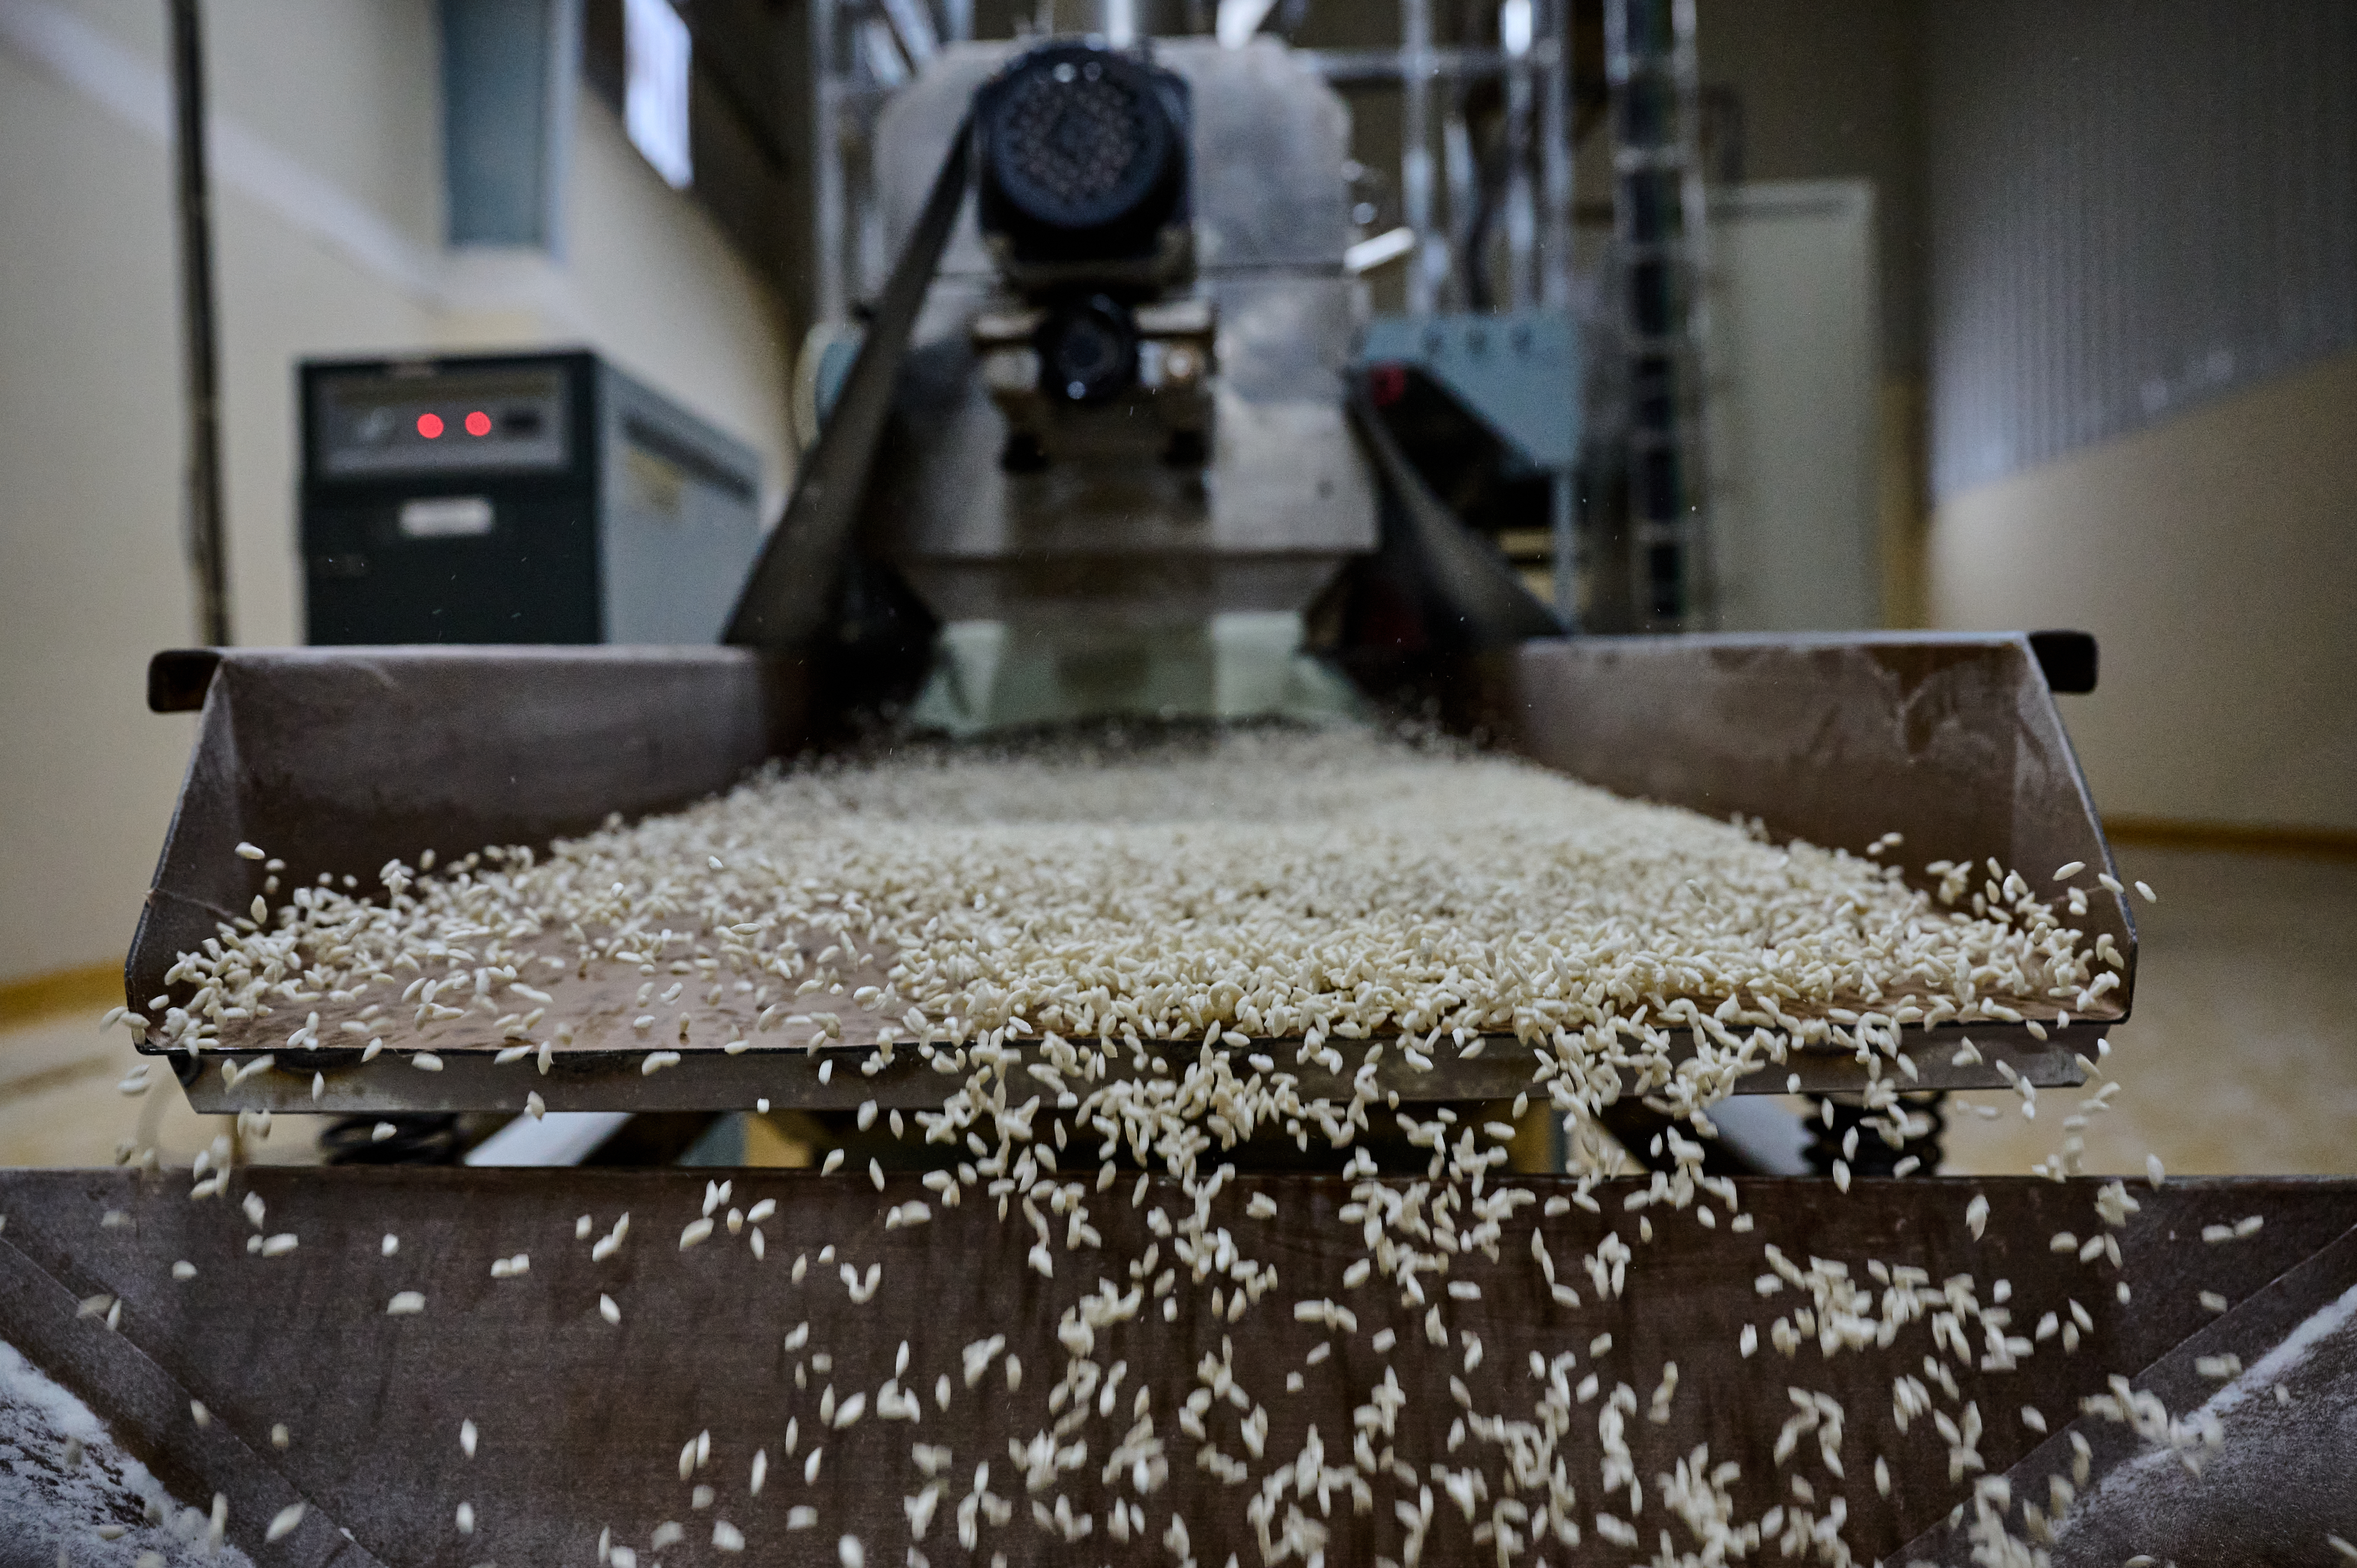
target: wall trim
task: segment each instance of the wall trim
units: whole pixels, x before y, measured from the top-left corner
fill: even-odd
[[[2136,816],[2104,816],[2102,823],[2107,840],[2115,845],[2302,858],[2341,862],[2357,862],[2357,830],[2244,824]]]
[[[124,994],[124,973],[122,961],[118,960],[49,972],[0,983],[0,1028],[9,1028],[67,1013],[87,1011],[95,1014],[122,1002]]]

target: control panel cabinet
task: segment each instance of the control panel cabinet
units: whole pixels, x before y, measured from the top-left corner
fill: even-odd
[[[317,644],[482,643],[710,643],[718,637],[760,540],[759,462],[753,451],[588,351],[307,363],[299,367],[303,456],[300,507],[308,641]]]

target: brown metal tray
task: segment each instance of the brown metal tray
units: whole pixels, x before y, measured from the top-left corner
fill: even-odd
[[[371,878],[385,860],[550,840],[687,803],[726,788],[765,759],[806,749],[836,725],[808,666],[720,649],[400,648],[264,650],[160,656],[150,687],[165,705],[203,705],[199,737],[126,967],[126,997],[136,1010],[165,991],[165,972],[261,892],[264,868],[232,853],[246,839],[286,862],[286,888],[328,873]],[[1530,644],[1481,676],[1491,742],[1615,791],[1704,811],[1761,817],[1772,834],[1855,849],[1896,830],[1911,872],[1932,859],[1996,860],[2032,875],[2069,859],[2109,870],[2110,856],[2040,666],[2022,635],[1916,635],[1846,638],[1592,639]],[[181,1054],[171,1059],[198,1111],[521,1110],[534,1090],[550,1109],[652,1111],[804,1106],[937,1104],[947,1081],[906,1055],[878,1074],[817,1079],[827,1056],[849,1069],[866,1056],[874,1020],[851,1009],[841,1043],[815,1056],[771,1033],[731,1057],[714,1040],[690,1043],[679,1066],[649,1078],[639,1069],[649,1049],[615,1007],[555,1052],[549,1072],[491,1064],[503,1041],[463,1021],[431,1036],[441,1073],[411,1068],[421,1037],[392,1034],[375,1062],[338,1048],[301,1052],[300,1072],[260,1072],[231,1087]],[[2073,1056],[2126,1014],[2134,981],[2135,929],[2123,901],[2094,894],[2086,929],[2110,932],[2129,963],[2112,1008],[2037,1040],[2018,1026],[1943,1026],[1915,1056],[1925,1088],[2003,1089],[1999,1060],[2039,1086],[2080,1082]],[[1524,1065],[1493,1045],[1489,1054],[1384,1084],[1415,1100],[1508,1098],[1528,1081]],[[1847,1056],[1816,1053],[1746,1081],[1752,1093],[1857,1088],[1865,1071]],[[257,1019],[221,1054],[244,1060],[277,1047],[285,1032]],[[1988,1063],[1955,1067],[1952,1041],[1968,1032]],[[569,1016],[591,1010],[555,983]],[[1338,1090],[1305,1069],[1305,1092]]]
[[[2021,1178],[1864,1181],[1839,1202],[1818,1181],[1740,1181],[1750,1235],[1656,1210],[1651,1243],[1625,1206],[1644,1182],[1601,1184],[1601,1213],[1522,1211],[1493,1261],[1463,1252],[1449,1276],[1480,1283],[1479,1301],[1441,1300],[1448,1331],[1484,1338],[1481,1368],[1427,1342],[1423,1314],[1384,1283],[1344,1283],[1360,1240],[1337,1216],[1349,1187],[1330,1176],[1243,1176],[1211,1211],[1283,1279],[1238,1325],[1213,1318],[1207,1286],[1181,1285],[1175,1320],[1114,1325],[1093,1342],[1096,1361],[1129,1363],[1114,1419],[1089,1421],[1090,1463],[1055,1486],[1100,1524],[1083,1556],[1048,1557],[1007,1442],[1030,1443],[1066,1362],[1057,1321],[1103,1267],[1143,1252],[1152,1236],[1126,1190],[1091,1201],[1104,1252],[1060,1252],[1053,1283],[1025,1265],[1032,1230],[973,1201],[915,1229],[887,1230],[887,1209],[926,1194],[913,1179],[712,1171],[279,1170],[242,1169],[226,1202],[188,1202],[181,1181],[118,1171],[0,1171],[0,1337],[78,1395],[183,1499],[228,1496],[231,1541],[253,1551],[272,1515],[299,1498],[311,1512],[267,1564],[588,1563],[601,1526],[642,1550],[656,1520],[690,1521],[689,1561],[703,1563],[716,1516],[745,1530],[751,1562],[832,1563],[839,1531],[865,1536],[870,1563],[901,1563],[915,1442],[952,1446],[952,1504],[982,1460],[1023,1516],[970,1559],[1172,1563],[1156,1542],[1174,1509],[1189,1519],[1197,1562],[1258,1561],[1239,1521],[1251,1488],[1217,1485],[1170,1423],[1204,1357],[1232,1342],[1236,1380],[1269,1410],[1268,1465],[1291,1456],[1315,1423],[1333,1463],[1347,1463],[1355,1406],[1393,1364],[1410,1396],[1395,1443],[1419,1471],[1447,1456],[1450,1377],[1463,1376],[1480,1409],[1529,1414],[1533,1352],[1650,1398],[1669,1359],[1683,1373],[1664,1422],[1631,1415],[1625,1432],[1646,1490],[1645,1539],[1667,1526],[1654,1479],[1701,1445],[1744,1466],[1733,1494],[1745,1519],[1792,1498],[1769,1455],[1799,1384],[1846,1408],[1846,1480],[1837,1484],[1803,1454],[1822,1506],[1837,1489],[1848,1503],[1844,1540],[1867,1562],[1894,1552],[1971,1494],[1926,1418],[1894,1430],[1890,1378],[1931,1347],[1928,1322],[1904,1327],[1889,1353],[1740,1355],[1737,1326],[1793,1311],[1801,1295],[1757,1296],[1764,1242],[1805,1256],[2009,1279],[2018,1328],[2076,1298],[2093,1325],[2074,1352],[2046,1340],[2013,1371],[1952,1363],[1958,1390],[1988,1421],[1979,1453],[1995,1475],[2045,1443],[2018,1412],[2029,1404],[2061,1426],[2115,1372],[2155,1386],[2180,1412],[2213,1391],[2180,1366],[2190,1352],[2233,1350],[2255,1367],[2301,1314],[2280,1309],[2351,1289],[2357,1184],[2346,1179],[2170,1180],[2120,1232],[2120,1269],[2054,1253],[2050,1233],[2087,1227],[2097,1183]],[[2305,1526],[2298,1551],[2186,1553],[2187,1538],[2149,1530],[2132,1548],[2190,1562],[2318,1562],[2356,1455],[2330,1387],[2298,1384],[2304,1457],[2281,1484],[2250,1463],[2173,1488],[2182,1509],[2228,1521],[2193,1533],[2257,1543],[2286,1520]],[[1100,1468],[1145,1386],[1171,1463],[1143,1541],[1107,1542]],[[832,1434],[815,1485],[782,1452],[789,1416],[809,1451],[823,1383],[868,1391],[888,1376],[902,1339],[927,1406],[913,1426],[876,1417]],[[674,1246],[713,1176],[731,1177],[735,1205],[775,1197],[765,1261],[725,1231],[689,1252]],[[1400,1556],[1387,1476],[1372,1514],[1334,1507],[1329,1563]],[[1028,1367],[1020,1396],[959,1380],[960,1348],[996,1332]],[[1601,1508],[1593,1401],[1563,1437],[1583,1524]],[[1612,1230],[1635,1249],[1623,1297],[1602,1299],[1574,1265]],[[874,1301],[854,1306],[831,1266],[791,1281],[793,1257],[832,1242],[842,1262],[883,1270]],[[1295,1320],[1291,1304],[1326,1297],[1357,1315],[1322,1367],[1304,1362],[1326,1329]],[[1445,1502],[1426,1563],[1491,1561]],[[1534,1228],[1584,1293],[1577,1308],[1551,1301],[1525,1241]],[[675,1458],[708,1430],[715,1507],[695,1512]],[[300,1246],[277,1259],[249,1255],[248,1192]],[[782,1338],[801,1322],[835,1364],[798,1390]],[[623,1209],[634,1216],[628,1244],[603,1263],[574,1234],[580,1212],[602,1233]],[[2200,1230],[2259,1212],[2265,1228],[2228,1246],[2201,1245]],[[965,1563],[944,1507],[923,1546],[935,1563]],[[2117,1563],[2127,1546],[2110,1535],[2061,1562]],[[1187,1211],[1178,1183],[1156,1180],[1146,1207]],[[2105,1468],[2134,1448],[2114,1432],[2094,1434]],[[1985,1237],[1969,1234],[1964,1197],[1989,1198]],[[76,1304],[120,1297],[118,1332]],[[815,1506],[819,1529],[788,1535],[789,1507]],[[422,1291],[422,1316],[387,1316],[390,1297]],[[528,1273],[494,1279],[489,1262],[522,1251]],[[1593,1537],[1571,1561],[1629,1563]],[[746,1486],[756,1447],[771,1461],[761,1497]],[[1233,1451],[1234,1411],[1211,1417],[1212,1438]],[[1478,1444],[1448,1463],[1496,1467],[1496,1450]],[[472,1539],[451,1529],[461,1498],[482,1520]],[[1565,1178],[1513,1178],[1544,1195],[1573,1191]],[[482,1432],[471,1460],[457,1441],[462,1419]],[[942,1369],[953,1382],[946,1411],[930,1397]],[[1872,1479],[1877,1455],[1891,1467],[1887,1498]],[[1274,1219],[1248,1215],[1255,1193],[1276,1203]],[[620,1323],[600,1320],[600,1293],[618,1300]]]

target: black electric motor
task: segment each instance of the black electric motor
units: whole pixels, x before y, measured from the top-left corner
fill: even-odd
[[[1128,55],[1081,40],[1044,44],[1017,59],[979,91],[974,102],[974,155],[980,230],[1009,282],[1038,298],[1102,293],[1135,298],[1157,292],[1191,273],[1189,93],[1178,76]]]

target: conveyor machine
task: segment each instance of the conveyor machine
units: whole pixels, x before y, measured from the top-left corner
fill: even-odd
[[[1409,466],[1351,373],[1357,316],[1342,265],[1347,122],[1340,101],[1275,44],[1174,40],[1144,53],[1068,40],[955,48],[886,108],[877,128],[882,206],[898,253],[850,371],[716,650],[360,650],[169,655],[156,669],[166,701],[205,698],[203,736],[131,963],[134,995],[156,996],[171,961],[261,890],[262,874],[225,852],[242,838],[270,845],[291,887],[323,872],[551,837],[708,795],[764,759],[826,744],[863,705],[915,693],[962,725],[1130,714],[1223,717],[1437,693],[1456,724],[1592,782],[1856,850],[1895,831],[1913,855],[2029,865],[2109,862],[2033,641],[2018,637],[1567,639],[1495,551],[1458,526]],[[679,1069],[645,1077],[628,997],[564,997],[554,1011],[587,1019],[534,1083],[490,1065],[498,1039],[437,1045],[440,1073],[410,1071],[402,1041],[371,1063],[319,1050],[324,1096],[284,1075],[188,1074],[205,1110],[522,1110],[529,1090],[553,1109],[649,1110],[927,1101],[935,1075],[906,1058],[877,1077],[819,1081],[816,1058],[763,1035],[735,1057],[691,1041]],[[2099,894],[2088,919],[2131,957],[2125,985],[2066,1027],[1975,1026],[1985,1064],[1921,1052],[1921,1088],[2063,1084],[2132,996],[2134,929],[2124,902]],[[1416,1101],[1511,1097],[1523,1074],[1501,1052],[1395,1085]],[[1867,1069],[1838,1053],[1796,1066],[1804,1090],[1856,1088]],[[1222,637],[1237,621],[1281,628],[1275,643]],[[965,656],[958,631],[991,629],[989,659]],[[861,1050],[876,1020],[849,1019],[839,1048]]]
[[[134,1008],[173,1006],[172,962],[262,897],[268,870],[232,850],[265,843],[288,888],[404,859],[549,840],[709,797],[768,760],[834,745],[863,710],[951,681],[966,724],[1099,712],[1284,711],[1283,682],[1222,692],[1222,618],[1297,618],[1358,703],[1439,692],[1451,721],[1491,744],[1599,785],[1856,850],[1895,831],[1911,878],[1932,858],[2112,865],[2034,643],[2023,635],[1564,639],[1497,558],[1456,529],[1350,387],[1353,294],[1340,273],[1342,108],[1274,43],[1120,53],[1069,38],[1028,50],[954,48],[887,110],[877,141],[894,263],[855,362],[719,648],[371,648],[172,652],[151,668],[152,705],[201,711],[196,747],[126,968]],[[730,1203],[775,1202],[767,1257],[728,1240],[673,1254],[672,1233],[715,1210],[705,1171],[238,1170],[231,1202],[210,1205],[141,1172],[0,1173],[0,1337],[81,1399],[176,1496],[220,1495],[230,1540],[271,1563],[619,1562],[609,1546],[692,1555],[749,1541],[753,1561],[815,1561],[838,1533],[866,1539],[867,1563],[966,1561],[946,1520],[918,1543],[911,1441],[954,1450],[957,1479],[1033,1442],[1038,1405],[1069,1354],[1074,1294],[1024,1264],[1031,1232],[972,1203],[912,1230],[886,1223],[919,1183],[740,1170]],[[1986,1471],[2009,1474],[2009,1516],[2075,1466],[2090,1507],[2058,1563],[2231,1542],[2319,1545],[2347,1497],[2348,1453],[2280,1421],[2219,1462],[2197,1506],[2136,1501],[2153,1470],[2130,1432],[2079,1412],[2116,1370],[2186,1409],[2230,1354],[2323,1411],[2357,1383],[2341,1324],[2357,1272],[2348,1184],[2171,1182],[2126,1233],[2116,1294],[2046,1241],[2065,1225],[2091,1231],[2092,1182],[1988,1181],[1980,1219],[1956,1182],[1741,1183],[1756,1233],[1640,1219],[1641,1181],[1523,1216],[1565,1259],[1644,1228],[1626,1294],[1548,1295],[1522,1251],[1462,1257],[1448,1310],[1489,1345],[1427,1352],[1430,1318],[1346,1277],[1340,1177],[1246,1172],[1210,1202],[1283,1271],[1283,1301],[1353,1302],[1361,1321],[1326,1361],[1298,1312],[1265,1303],[1245,1327],[1189,1294],[1166,1321],[1105,1326],[1092,1341],[1168,1412],[1214,1363],[1269,1402],[1268,1451],[1291,1455],[1318,1426],[1334,1464],[1394,1354],[1417,1402],[1390,1439],[1418,1462],[1461,1464],[1442,1376],[1487,1402],[1550,1356],[1634,1380],[1676,1359],[1691,1391],[1626,1426],[1643,1510],[1600,1496],[1585,1424],[1563,1430],[1589,1534],[1544,1560],[1627,1562],[1596,1515],[1610,1502],[1652,1541],[1669,1472],[1701,1445],[1745,1466],[1730,1495],[1745,1518],[1798,1520],[1803,1498],[1769,1460],[1797,1380],[1850,1413],[1848,1475],[1818,1475],[1809,1517],[1860,1555],[1980,1562],[1952,1523],[1975,1477],[1886,1420],[1892,1365],[1872,1356],[1738,1352],[1733,1325],[1758,1313],[1761,1251],[2000,1276],[2025,1309],[2071,1293],[2088,1351],[1959,1367]],[[576,1031],[542,1068],[493,1065],[507,1038],[461,1021],[430,1038],[388,1031],[382,1054],[321,1045],[288,1071],[221,1072],[285,1047],[277,1020],[246,1020],[170,1068],[199,1111],[392,1114],[425,1111],[694,1111],[937,1105],[947,1080],[907,1057],[868,1076],[861,1014],[821,1050],[748,1028],[749,1049],[697,1040],[650,1077],[630,994],[554,982]],[[1265,1561],[1209,1454],[1168,1430],[1168,1485],[1134,1497],[1098,1453],[1054,1486],[1093,1522],[987,1513],[973,1561]],[[2067,1085],[2132,1000],[2136,931],[2125,903],[2097,896],[2084,922],[2127,955],[2126,984],[2066,1026],[1973,1026],[1982,1061],[1957,1060],[1949,1026],[1916,1051],[1922,1089]],[[1036,1369],[1028,1389],[958,1390],[909,1428],[877,1415],[789,1460],[786,1415],[821,1433],[804,1361],[849,1388],[917,1350],[909,1388],[993,1331]],[[1506,1042],[1386,1084],[1422,1101],[1502,1099],[1528,1081]],[[1343,1494],[1323,1517],[1326,1561],[1399,1560],[1401,1526]],[[1508,1560],[1496,1498],[1433,1521],[1423,1561]],[[1101,1206],[1104,1245],[1130,1256],[1180,1192],[1160,1176]],[[1763,1072],[1747,1091],[1857,1090],[1864,1069],[1837,1051]],[[824,1245],[874,1270],[860,1297],[788,1262]],[[250,1259],[244,1198],[300,1247]],[[2230,1249],[2171,1244],[2256,1209],[2267,1217]],[[619,1258],[580,1240],[628,1208],[641,1227]],[[955,638],[976,624],[1002,628],[986,682]],[[740,1479],[757,1445],[770,1469],[759,1497]]]
[[[1080,41],[954,47],[884,108],[876,129],[877,205],[896,261],[784,523],[751,579],[726,639],[743,645],[831,648],[869,681],[924,656],[932,624],[950,628],[928,697],[950,702],[952,721],[1008,722],[1111,712],[1213,714],[1251,711],[1235,670],[1274,630],[1280,655],[1298,644],[1302,618],[1315,618],[1333,652],[1368,618],[1405,619],[1410,636],[1451,650],[1513,641],[1556,629],[1501,560],[1447,522],[1351,388],[1349,371],[1363,323],[1362,290],[1346,273],[1348,119],[1339,97],[1273,41],[1229,49],[1206,39],[1171,39],[1145,55]],[[1416,489],[1417,513],[1387,532],[1377,503],[1381,489]],[[1317,700],[1272,677],[1278,703]]]

